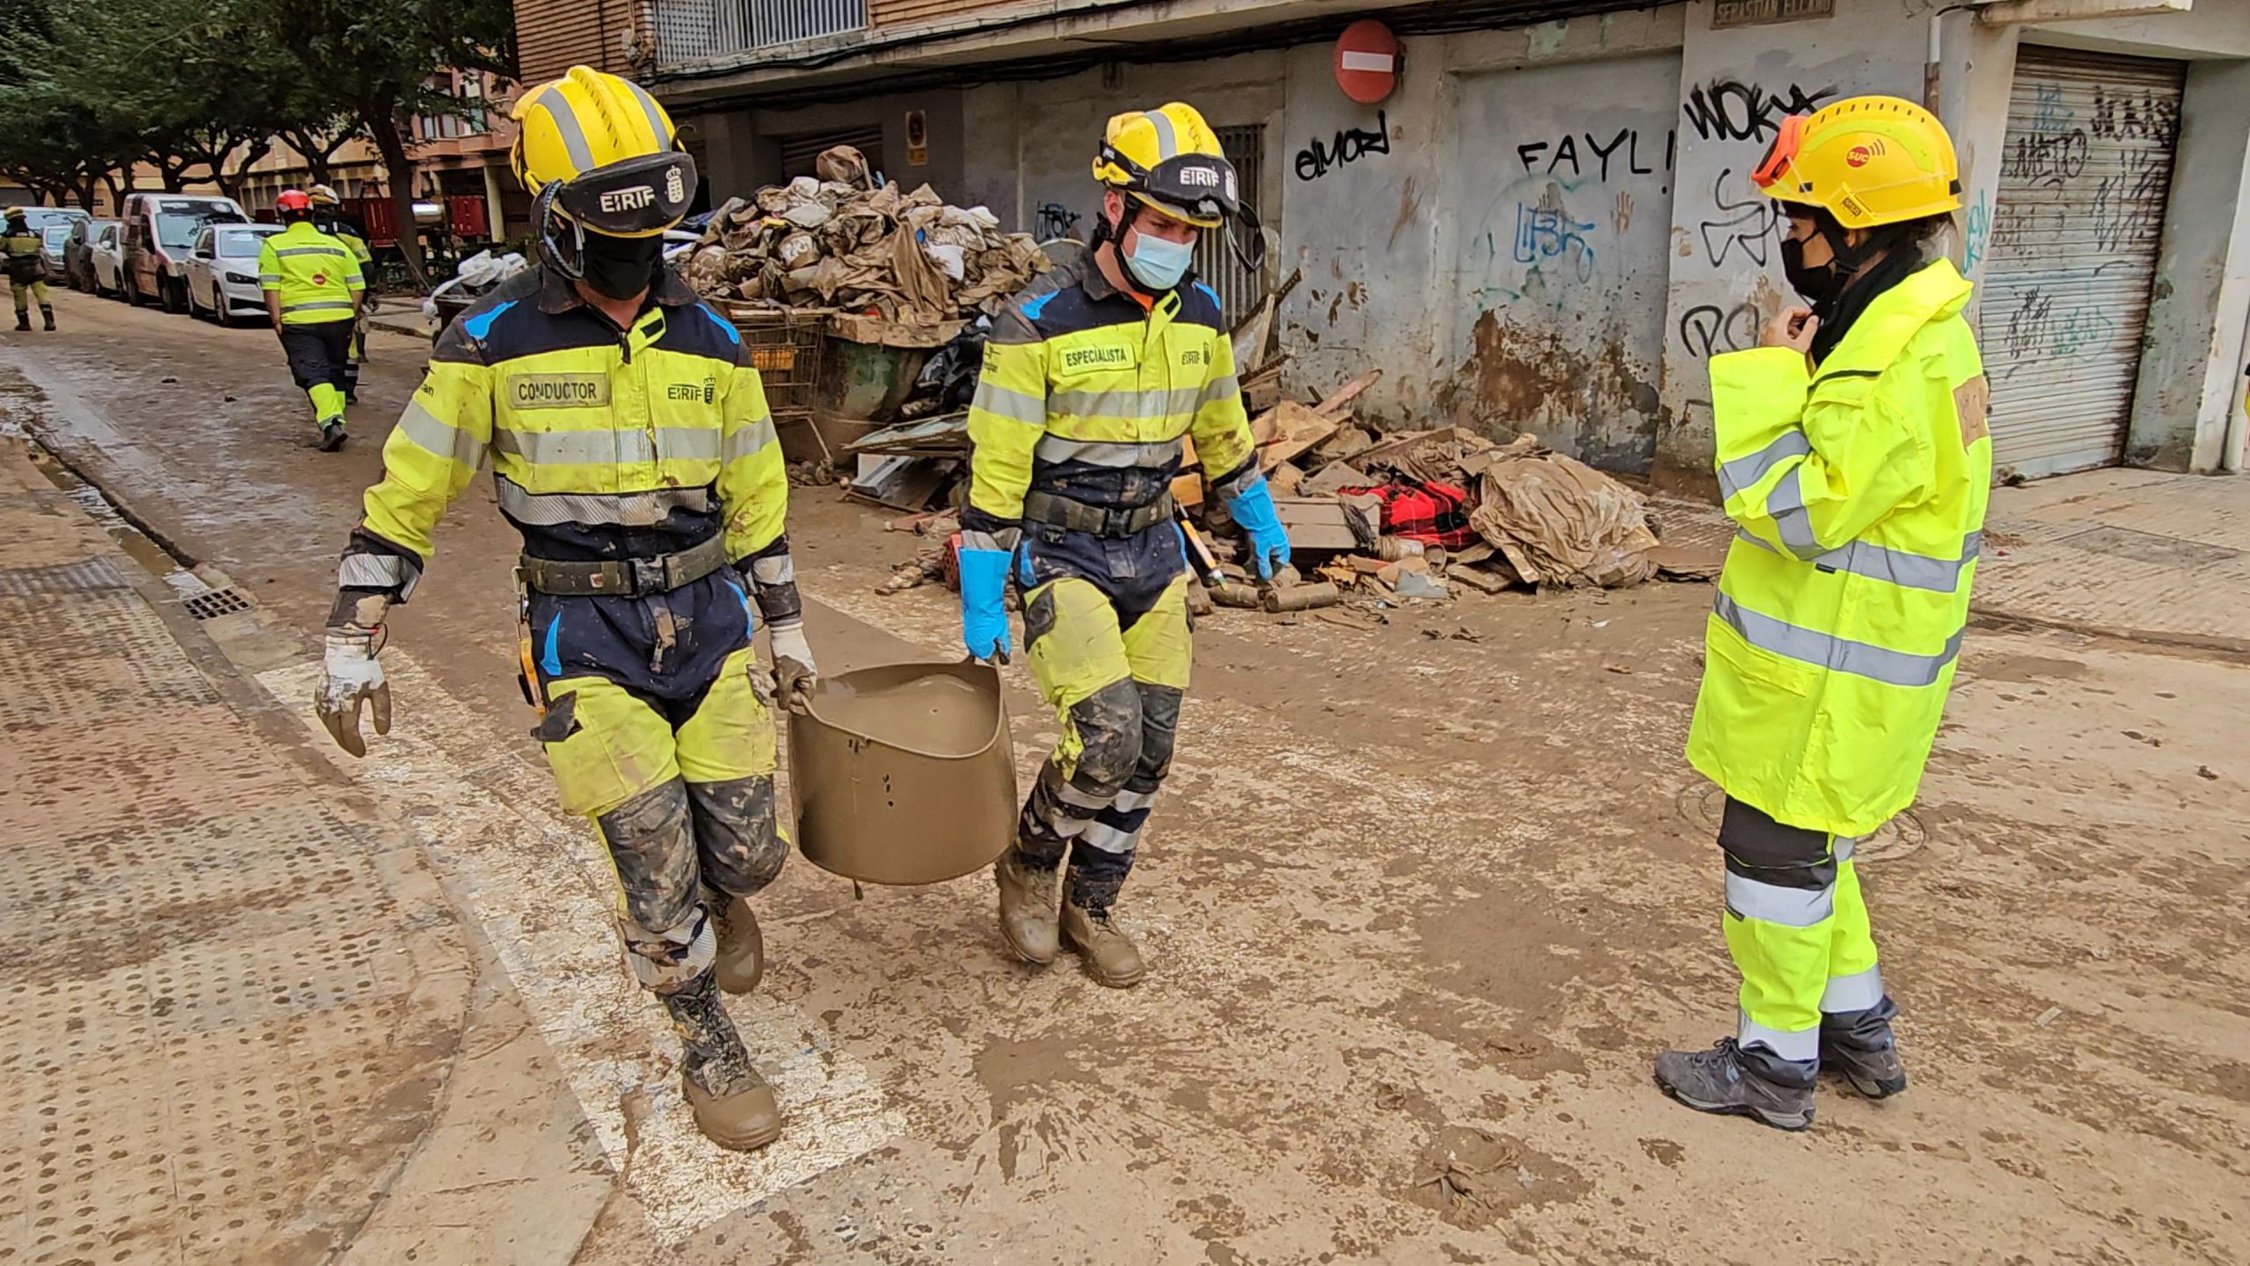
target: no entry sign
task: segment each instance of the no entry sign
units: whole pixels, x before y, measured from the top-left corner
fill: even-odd
[[[1362,104],[1377,104],[1387,100],[1395,88],[1400,60],[1400,45],[1394,34],[1380,21],[1368,19],[1352,23],[1339,38],[1335,60],[1335,74],[1340,87],[1349,98]]]

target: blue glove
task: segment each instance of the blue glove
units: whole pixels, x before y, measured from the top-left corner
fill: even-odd
[[[1276,572],[1291,563],[1291,549],[1263,475],[1253,473],[1241,483],[1227,501],[1228,510],[1235,521],[1244,528],[1250,537],[1253,568],[1261,581],[1270,581]]]
[[[963,549],[959,551],[964,644],[970,656],[979,660],[1006,659],[1012,649],[1004,602],[1005,587],[1012,556],[1007,550]]]

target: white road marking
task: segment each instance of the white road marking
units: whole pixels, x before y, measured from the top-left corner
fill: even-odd
[[[613,1168],[666,1242],[677,1242],[719,1218],[883,1146],[907,1132],[904,1116],[887,1105],[864,1065],[836,1048],[794,1008],[760,993],[728,1004],[761,1071],[773,1084],[788,1123],[779,1141],[754,1155],[725,1152],[701,1138],[682,1099],[675,1060],[678,1043],[656,1002],[632,982],[622,960],[612,918],[614,882],[605,850],[586,823],[561,815],[547,771],[497,749],[480,763],[467,763],[429,737],[489,735],[493,719],[448,694],[408,655],[393,648],[383,662],[402,704],[401,723],[387,739],[371,736],[366,760],[336,759],[346,774],[399,811],[470,906],[548,1044]],[[320,665],[306,662],[259,674],[260,684],[329,742],[308,706],[321,675]],[[627,1111],[633,1096],[643,1096],[653,1112]]]

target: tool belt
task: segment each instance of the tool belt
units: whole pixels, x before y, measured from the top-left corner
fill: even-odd
[[[1031,490],[1024,495],[1023,519],[1106,538],[1132,537],[1174,516],[1174,503],[1169,491],[1150,504],[1129,509],[1100,507],[1052,493]]]
[[[700,544],[680,552],[648,558],[601,562],[576,562],[541,559],[526,555],[519,562],[525,586],[537,592],[555,596],[642,596],[669,592],[701,579],[729,564],[723,535],[715,535]]]

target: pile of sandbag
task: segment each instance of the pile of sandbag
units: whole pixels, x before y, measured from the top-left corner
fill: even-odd
[[[971,315],[1023,289],[1047,264],[1029,235],[1000,233],[998,219],[988,209],[951,207],[926,184],[907,194],[894,182],[872,187],[862,155],[848,146],[824,152],[816,166],[820,174],[761,190],[753,199],[732,201],[714,216],[683,272],[706,298],[733,300],[757,306],[834,309],[908,325],[934,325]]]

